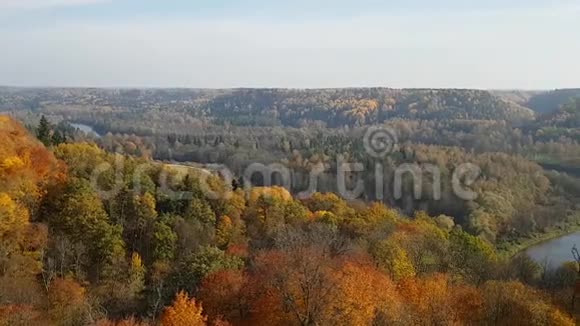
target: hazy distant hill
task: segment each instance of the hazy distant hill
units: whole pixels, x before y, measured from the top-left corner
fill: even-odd
[[[56,114],[79,120],[92,121],[96,118],[109,118],[115,121],[124,120],[141,120],[144,113],[151,113],[150,119],[195,119],[203,121],[246,126],[305,126],[311,124],[324,125],[329,127],[358,126],[382,122],[391,119],[426,120],[491,120],[517,122],[534,119],[533,111],[513,101],[483,90],[452,89],[402,89],[376,88],[351,88],[345,89],[239,89],[217,90],[181,89],[122,89],[0,89],[0,110],[39,110],[49,114]]]
[[[535,111],[536,113],[541,114],[550,113],[556,111],[564,105],[571,102],[575,98],[580,98],[580,89],[561,89],[557,90],[541,93],[531,97],[525,105]]]
[[[319,122],[331,127],[347,125],[362,125],[380,122],[393,118],[417,120],[452,120],[456,119],[477,120],[498,120],[517,121],[534,119],[533,111],[513,102],[502,99],[486,91],[475,90],[433,89],[406,89],[402,90],[373,88],[369,89],[294,90],[239,90],[214,98],[208,105],[214,117],[236,124],[279,124],[297,126],[312,122]]]

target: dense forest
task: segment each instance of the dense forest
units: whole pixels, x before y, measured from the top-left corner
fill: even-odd
[[[330,193],[318,193],[303,201],[295,199],[283,187],[253,188],[247,193],[240,189],[234,190],[215,176],[211,181],[212,186],[232,193],[227,199],[208,200],[200,190],[199,170],[193,169],[185,176],[170,170],[175,188],[192,194],[185,198],[173,198],[158,182],[165,165],[125,155],[123,187],[112,197],[103,200],[90,184],[91,171],[105,162],[113,164],[117,157],[89,143],[64,143],[46,148],[10,117],[0,118],[2,175],[0,192],[1,226],[0,322],[6,325],[30,325],[48,323],[60,325],[142,325],[159,323],[163,325],[225,325],[229,324],[308,325],[337,323],[350,325],[425,324],[490,324],[498,320],[507,325],[522,324],[521,313],[529,316],[532,324],[574,325],[566,313],[576,268],[564,266],[557,271],[544,270],[524,257],[511,261],[502,260],[491,244],[466,232],[448,216],[430,217],[420,211],[410,218],[380,203],[347,202]],[[99,180],[101,187],[112,188],[115,180],[113,171],[106,171]],[[142,172],[137,183],[133,177],[138,167]]]
[[[309,173],[322,164],[326,169],[318,178],[318,191],[337,192],[337,169],[340,161],[361,163],[365,170],[353,174],[353,178],[367,181],[360,199],[367,201],[377,200],[411,214],[418,210],[451,216],[468,231],[504,248],[514,241],[553,229],[576,225],[580,218],[576,210],[580,188],[580,148],[578,144],[580,107],[573,97],[563,100],[565,95],[574,96],[576,90],[558,90],[550,92],[415,89],[403,90],[381,88],[359,89],[288,90],[280,89],[195,90],[181,89],[109,90],[97,89],[0,89],[0,107],[13,109],[4,111],[35,127],[41,114],[47,116],[58,139],[67,135],[70,140],[94,142],[107,151],[163,161],[192,162],[208,166],[225,166],[239,179],[252,163],[280,163],[292,170],[292,182],[288,190],[295,195],[309,187]],[[433,200],[431,193],[414,199],[407,190],[403,199],[393,195],[395,169],[404,164],[436,165],[443,176],[442,199]],[[370,125],[378,125],[396,131],[398,143],[395,152],[378,159],[368,155],[363,144],[366,130]],[[482,176],[474,185],[479,197],[471,201],[458,200],[452,192],[451,177],[455,167],[467,163],[474,164],[482,170]],[[89,136],[74,130],[67,122],[83,123],[91,126],[101,137]],[[373,181],[379,163],[386,182],[379,194]],[[422,180],[425,191],[433,188],[429,177]],[[544,103],[538,114],[528,107],[537,108],[536,102]],[[251,180],[254,185],[262,185],[261,180]],[[410,191],[410,180],[403,185]]]
[[[354,89],[298,90],[267,89],[211,90],[161,89],[137,90],[0,88],[0,225],[0,325],[506,325],[575,325],[573,296],[578,266],[571,263],[555,268],[537,264],[524,255],[508,254],[517,243],[547,232],[580,228],[580,103],[572,89],[549,92],[492,92],[476,90],[436,90]],[[415,196],[416,180],[407,175],[403,178],[401,197],[395,191],[397,168],[406,165],[436,167],[440,174],[440,195],[436,196],[432,174],[419,180],[424,195]],[[370,155],[364,139],[371,125],[396,132],[393,149],[381,157]],[[277,176],[271,184],[243,173],[252,163],[279,164],[290,170],[291,185],[285,189]],[[454,171],[465,163],[478,167],[478,178],[469,184],[475,198],[460,198],[454,190]],[[340,162],[358,163],[362,168],[347,175],[348,186],[364,180],[362,192],[355,198],[339,197]],[[310,187],[312,171],[325,167],[316,177],[316,193],[300,196]],[[72,126],[75,122],[91,126],[97,133],[87,133]],[[216,171],[226,168],[232,175],[228,179]],[[380,189],[376,188],[377,173],[384,177]],[[218,196],[207,196],[207,187]]]

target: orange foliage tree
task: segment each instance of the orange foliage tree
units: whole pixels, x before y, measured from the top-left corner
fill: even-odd
[[[401,315],[403,308],[403,304],[401,297],[397,291],[397,286],[387,275],[379,271],[369,263],[364,262],[362,263],[347,261],[334,276],[337,280],[337,296],[339,299],[334,304],[334,308],[335,314],[332,319],[338,323],[353,325],[370,325],[376,322],[387,324],[393,324],[401,321]]]
[[[201,285],[198,296],[203,303],[205,310],[212,319],[222,318],[237,325],[248,316],[248,300],[247,296],[250,290],[248,287],[248,282],[243,272],[238,270],[223,270],[211,274],[205,277]]]
[[[482,291],[484,302],[485,323],[489,324],[504,325],[575,325],[574,321],[548,302],[542,293],[519,282],[515,281],[489,281],[482,287]]]
[[[483,300],[479,291],[475,288],[467,285],[455,284],[444,274],[437,274],[426,278],[409,278],[402,281],[399,285],[399,291],[407,307],[406,322],[413,324],[422,323],[449,325],[454,324],[472,324],[481,321]]]
[[[56,279],[51,284],[48,292],[49,310],[49,314],[53,320],[61,324],[70,325],[82,323],[86,322],[87,305],[86,290],[79,284],[73,280],[69,279]]]

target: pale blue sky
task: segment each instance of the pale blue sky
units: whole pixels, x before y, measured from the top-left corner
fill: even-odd
[[[210,87],[336,87],[359,86],[416,87],[516,88],[527,89],[580,87],[580,4],[575,0],[513,0],[509,1],[423,0],[390,1],[366,0],[304,0],[284,1],[248,0],[244,1],[222,0],[191,1],[131,0],[0,0],[0,84],[33,86]]]

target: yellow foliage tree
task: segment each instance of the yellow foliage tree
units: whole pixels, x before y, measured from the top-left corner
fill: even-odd
[[[265,197],[270,198],[274,200],[283,202],[292,200],[292,196],[287,189],[277,186],[272,187],[256,187],[251,189],[249,196],[249,206],[255,205],[261,197]]]
[[[373,257],[380,267],[389,272],[396,281],[415,276],[415,269],[406,251],[402,248],[392,239],[387,239],[376,244],[372,250]]]
[[[23,207],[16,202],[6,193],[0,193],[0,241],[11,234],[13,236],[22,230],[25,229],[29,222],[29,216],[27,209]]]
[[[40,257],[40,249],[46,244],[47,230],[42,225],[30,223],[28,209],[5,193],[0,193],[0,276],[32,276],[38,273],[42,265]]]
[[[166,308],[162,316],[161,321],[161,326],[201,326],[206,325],[207,317],[202,315],[203,310],[201,304],[198,304],[194,298],[190,299],[185,292],[182,291],[177,294],[172,306]]]
[[[26,206],[29,210],[33,210],[43,194],[44,186],[50,179],[56,177],[59,165],[53,155],[39,142],[32,136],[28,132],[21,124],[9,117],[4,116],[0,121],[0,138],[2,141],[0,144],[0,192],[6,193],[15,200]]]
[[[230,242],[234,228],[231,218],[228,216],[223,216],[219,221],[217,226],[216,233],[216,241],[219,247],[226,247]]]

